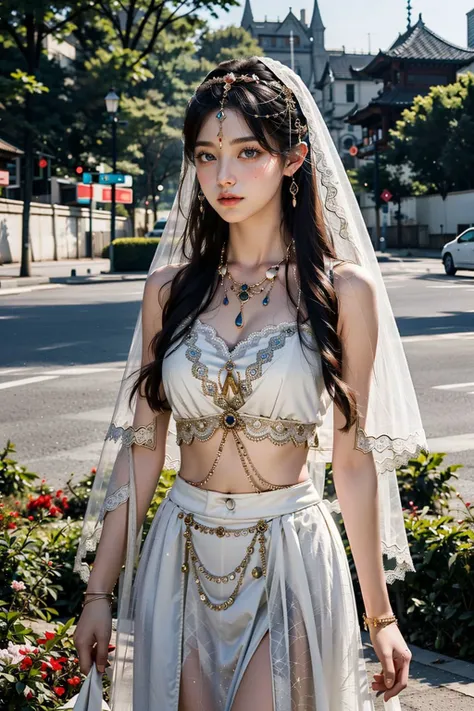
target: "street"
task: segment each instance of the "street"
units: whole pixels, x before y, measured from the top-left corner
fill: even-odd
[[[110,419],[130,344],[145,282],[87,284],[74,286],[56,285],[52,288],[3,296],[0,300],[0,398],[0,443],[3,447],[9,437],[16,444],[18,461],[47,479],[50,484],[61,487],[72,472],[76,482],[97,465],[103,439]],[[456,488],[469,500],[474,496],[474,289],[474,272],[460,272],[453,278],[445,275],[439,260],[415,259],[410,261],[382,263],[381,267],[400,331],[419,401],[430,450],[446,452],[445,464],[462,463]]]

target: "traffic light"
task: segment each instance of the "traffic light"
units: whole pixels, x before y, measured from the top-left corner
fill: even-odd
[[[75,169],[76,174],[78,175],[82,175],[84,171],[84,170],[83,166],[78,165]]]
[[[43,169],[47,167],[48,166],[48,162],[46,158],[42,157],[43,158],[40,158],[38,162],[39,168]]]

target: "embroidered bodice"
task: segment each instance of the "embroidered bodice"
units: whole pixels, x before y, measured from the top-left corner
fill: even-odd
[[[246,436],[257,441],[268,436],[276,445],[291,441],[296,445],[311,443],[324,414],[327,403],[319,353],[306,348],[306,344],[315,343],[310,324],[301,325],[303,344],[299,340],[296,321],[270,325],[251,333],[231,349],[212,326],[197,319],[180,345],[169,348],[163,362],[163,387],[175,419],[178,444],[191,442],[194,437],[203,440],[209,439],[220,425],[226,413],[240,419]]]

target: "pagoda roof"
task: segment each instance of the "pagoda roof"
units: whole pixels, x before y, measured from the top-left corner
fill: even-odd
[[[425,25],[420,15],[419,20],[396,39],[387,51],[379,50],[378,54],[364,67],[354,71],[373,76],[377,75],[396,59],[457,65],[461,67],[474,61],[474,48],[464,48],[449,42],[438,35]]]
[[[14,155],[19,156],[25,153],[20,149],[6,141],[0,138],[0,154],[4,155],[8,155],[9,157]]]
[[[318,81],[319,88],[322,88],[327,75],[332,72],[332,78],[342,80],[361,79],[362,77],[355,72],[356,69],[366,66],[367,62],[373,59],[375,55],[367,54],[335,53],[329,54],[323,73],[319,82]]]

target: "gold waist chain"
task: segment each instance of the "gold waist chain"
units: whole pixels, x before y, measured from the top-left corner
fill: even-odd
[[[230,410],[222,414],[223,435],[217,451],[216,457],[207,475],[200,481],[197,482],[187,481],[196,487],[201,487],[205,485],[213,475],[222,454],[223,448],[229,432],[231,432],[234,438],[237,447],[237,451],[248,480],[256,493],[262,493],[262,491],[270,491],[287,488],[289,488],[293,485],[278,485],[267,481],[258,471],[252,462],[245,446],[237,431],[243,427],[237,413]],[[255,478],[263,487],[261,489],[255,482]],[[252,474],[249,469],[248,463],[252,471]]]
[[[196,522],[192,513],[180,512],[177,517],[184,520],[185,527],[184,534],[185,542],[183,563],[180,570],[185,574],[190,571],[190,561],[195,584],[196,584],[200,600],[211,609],[217,611],[225,610],[233,604],[243,582],[244,576],[258,540],[259,548],[261,566],[255,566],[252,570],[252,576],[256,579],[266,576],[267,570],[265,540],[265,534],[268,529],[268,522],[263,519],[259,520],[254,526],[240,529],[229,529],[222,526],[212,528]],[[215,535],[220,538],[227,537],[239,537],[254,534],[240,563],[231,571],[223,575],[218,576],[208,571],[197,555],[193,540],[192,529],[204,534]],[[207,580],[218,583],[226,583],[237,580],[235,587],[229,597],[223,603],[212,603],[208,596],[204,591],[198,574],[202,573]]]

